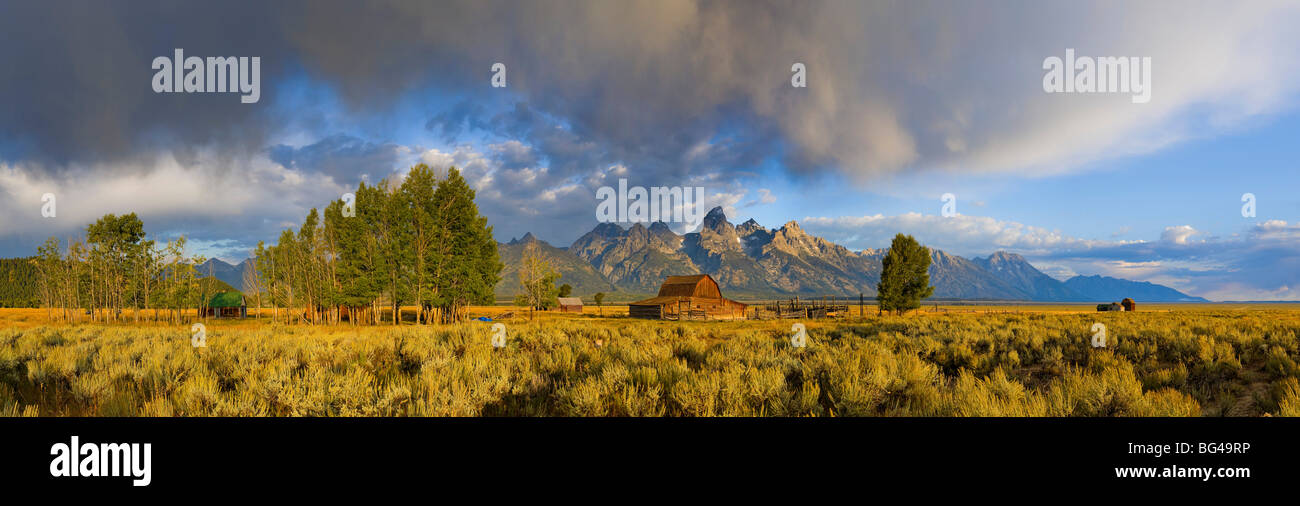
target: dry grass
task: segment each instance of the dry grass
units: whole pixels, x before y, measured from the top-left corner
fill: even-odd
[[[490,324],[479,322],[433,327],[282,326],[254,320],[208,321],[208,348],[192,348],[189,327],[163,324],[48,326],[41,310],[0,310],[0,415],[87,416],[839,416],[1207,416],[1300,415],[1300,310],[1190,310],[1169,312],[1107,313],[926,313],[852,321],[808,321],[809,347],[801,350],[789,346],[791,321],[663,322],[597,316],[591,306],[584,315],[540,314],[533,323],[509,307],[473,308],[473,317],[513,311],[519,316],[508,320],[508,347],[492,349]],[[1112,347],[1099,351],[1087,345],[1094,321],[1106,324]]]

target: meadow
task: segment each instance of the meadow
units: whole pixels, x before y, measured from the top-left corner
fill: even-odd
[[[530,322],[524,314],[507,319],[507,346],[491,347],[491,324],[477,321],[451,325],[379,327],[276,325],[264,320],[207,321],[206,348],[192,347],[190,326],[110,324],[50,325],[42,310],[0,310],[0,416],[1300,416],[1300,311],[1287,307],[1190,307],[1136,313],[1091,313],[1071,308],[1048,308],[1036,311],[958,308],[882,317],[807,320],[808,347],[791,347],[791,321],[681,322],[632,320],[617,305],[576,315],[546,313]],[[1099,322],[1107,326],[1108,348],[1091,348],[1092,325]],[[511,308],[474,308],[481,315],[500,315]]]

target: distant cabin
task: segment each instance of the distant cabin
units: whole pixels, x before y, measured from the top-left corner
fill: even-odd
[[[577,297],[559,297],[558,299],[559,307],[559,311],[567,313],[583,313],[583,303],[581,299]]]
[[[247,308],[245,299],[242,293],[235,291],[219,292],[211,298],[205,312],[205,316],[220,318],[243,318],[247,317]]]
[[[1105,303],[1097,305],[1097,311],[1101,312],[1104,311],[1125,311],[1125,307],[1119,303],[1111,302],[1113,303]]]
[[[1122,305],[1125,311],[1136,311],[1136,304],[1134,300],[1130,298],[1126,298],[1121,301],[1121,305]]]
[[[722,296],[717,282],[707,274],[682,276],[668,276],[662,285],[657,296],[629,304],[629,316],[638,318],[682,320],[680,319],[745,319],[746,304],[727,299]]]

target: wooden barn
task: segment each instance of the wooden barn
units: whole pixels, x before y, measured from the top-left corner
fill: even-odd
[[[579,297],[559,297],[558,299],[559,311],[567,313],[583,313],[583,303]]]
[[[239,291],[232,291],[228,292],[221,292],[215,295],[210,300],[205,315],[220,318],[230,317],[241,318],[247,317],[247,309],[244,296]]]
[[[636,318],[667,319],[679,320],[684,319],[704,320],[711,319],[744,319],[747,305],[722,297],[718,283],[710,276],[706,274],[684,276],[669,276],[662,285],[657,296],[629,304],[629,315]]]
[[[1130,298],[1125,298],[1120,302],[1125,311],[1136,311],[1136,304],[1134,300]]]

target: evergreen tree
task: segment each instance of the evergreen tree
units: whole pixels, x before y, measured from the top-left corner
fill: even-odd
[[[877,287],[877,300],[882,311],[893,311],[900,315],[908,310],[919,308],[921,300],[932,295],[934,288],[930,286],[928,270],[930,263],[929,249],[919,244],[911,235],[897,234],[893,240],[889,251],[882,260],[881,280]]]
[[[435,247],[431,249],[429,265],[432,274],[433,304],[441,309],[444,321],[460,320],[464,307],[473,304],[490,304],[494,302],[494,287],[499,281],[502,268],[495,239],[486,218],[480,215],[474,202],[475,192],[453,166],[448,172],[447,178],[439,183],[432,199],[438,239]]]
[[[418,307],[416,318],[417,323],[426,323],[433,307],[437,289],[433,278],[436,274],[434,264],[439,257],[434,251],[439,246],[445,246],[446,231],[439,229],[440,216],[434,201],[436,178],[432,170],[426,164],[418,164],[410,169],[400,188],[401,197],[409,207],[409,257],[412,261],[409,293]]]
[[[411,246],[411,216],[410,207],[405,197],[392,182],[385,180],[379,184],[384,190],[384,195],[378,229],[380,236],[379,248],[384,261],[384,285],[394,325],[401,324],[401,304],[409,299],[409,283],[404,281],[410,278],[412,261]]]

